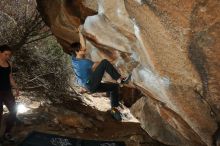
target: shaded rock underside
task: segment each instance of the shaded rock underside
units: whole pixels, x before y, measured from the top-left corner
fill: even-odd
[[[220,120],[220,74],[217,74],[220,70],[219,58],[220,54],[219,46],[220,38],[220,0],[183,0],[173,1],[153,0],[149,1],[145,0],[65,0],[37,0],[39,10],[55,36],[66,52],[71,52],[69,45],[73,42],[79,41],[79,37],[77,29],[81,24],[83,27],[83,34],[86,40],[86,44],[89,53],[89,57],[95,61],[99,61],[104,58],[111,60],[120,70],[121,74],[133,73],[131,86],[142,92],[146,96],[136,102],[132,109],[136,116],[141,122],[142,128],[152,137],[166,144],[175,145],[207,145],[211,146],[215,141],[212,137],[218,128],[217,124]],[[126,97],[130,93],[131,98],[133,90],[127,90]]]

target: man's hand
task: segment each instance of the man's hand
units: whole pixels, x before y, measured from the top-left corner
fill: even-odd
[[[78,33],[82,33],[84,28],[83,29],[83,25],[80,25],[77,29]]]
[[[20,95],[19,90],[18,88],[15,88],[15,97],[18,97]]]

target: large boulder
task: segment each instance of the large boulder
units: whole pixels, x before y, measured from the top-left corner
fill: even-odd
[[[104,58],[111,60],[120,70],[123,75],[132,72],[132,86],[141,91],[145,95],[133,105],[132,110],[140,120],[143,129],[154,138],[164,143],[171,145],[184,145],[195,146],[205,145],[212,146],[215,142],[216,133],[220,119],[220,73],[220,65],[219,61],[220,57],[220,19],[220,0],[182,0],[174,1],[170,0],[166,1],[162,0],[46,0],[37,0],[38,8],[46,22],[66,52],[70,52],[69,45],[73,42],[79,41],[79,36],[76,28],[83,24],[83,34],[86,40],[86,45],[93,60],[98,61]]]

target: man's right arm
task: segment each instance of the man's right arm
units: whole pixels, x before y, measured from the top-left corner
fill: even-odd
[[[78,29],[79,33],[80,43],[82,46],[83,49],[84,47],[85,49],[86,45],[85,39],[82,33],[83,31],[83,25],[80,25]]]

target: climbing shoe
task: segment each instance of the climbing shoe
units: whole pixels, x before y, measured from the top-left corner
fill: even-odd
[[[118,121],[121,121],[122,119],[121,113],[115,108],[112,108],[111,110],[111,114],[114,119]]]
[[[133,74],[129,74],[129,75],[121,80],[121,84],[128,84],[131,79],[131,75]]]

